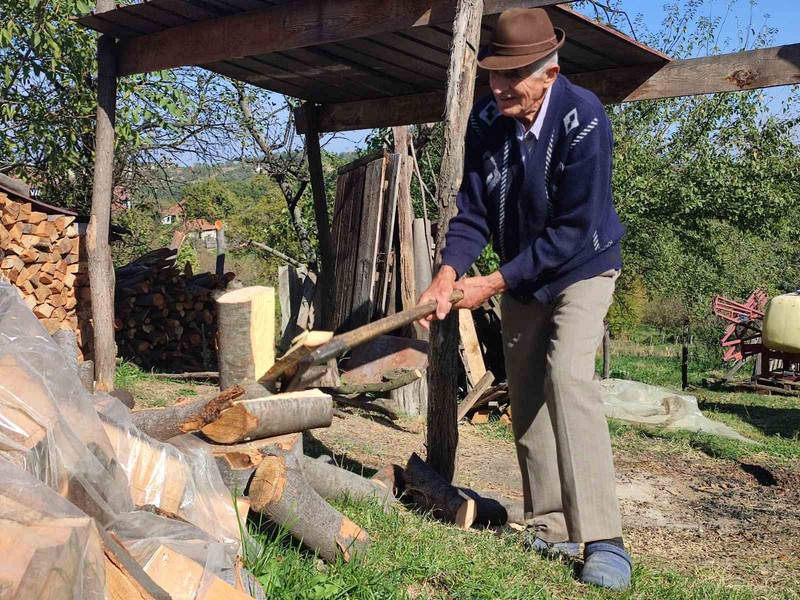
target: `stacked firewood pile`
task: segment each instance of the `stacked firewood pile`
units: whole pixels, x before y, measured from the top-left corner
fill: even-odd
[[[220,579],[236,569],[236,556],[241,547],[241,533],[233,501],[217,475],[210,450],[197,442],[163,443],[136,429],[126,408],[115,398],[101,394],[89,396],[77,378],[77,364],[54,341],[41,335],[36,318],[10,287],[0,288],[0,437],[5,441],[0,446],[0,546],[7,549],[0,575],[0,596],[8,598],[114,598],[122,600],[166,600],[173,598],[241,599],[251,597]]]
[[[35,314],[48,332],[52,334],[61,329],[72,329],[78,337],[79,350],[91,343],[90,312],[86,255],[74,216],[45,213],[34,209],[32,203],[13,199],[7,194],[0,191],[0,278],[14,285],[19,291],[25,303]]]
[[[211,273],[192,274],[188,266],[182,273],[176,262],[177,250],[164,248],[149,253],[116,270],[115,307],[115,329],[119,354],[146,369],[160,369],[194,371],[206,370],[216,364],[215,338],[216,332],[216,320],[213,292],[224,288],[234,276],[231,272],[220,278]]]

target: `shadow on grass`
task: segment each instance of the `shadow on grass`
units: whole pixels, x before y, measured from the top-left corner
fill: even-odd
[[[791,439],[800,435],[800,408],[778,408],[740,404],[722,403],[705,400],[700,407],[705,411],[709,410],[717,412],[735,415],[743,421],[758,429],[767,436],[778,436]]]
[[[353,472],[366,478],[372,477],[378,470],[366,466],[361,463],[350,458],[345,454],[337,454],[325,444],[317,438],[311,432],[307,431],[303,433],[303,450],[305,455],[315,458],[324,455],[333,456],[337,466]]]

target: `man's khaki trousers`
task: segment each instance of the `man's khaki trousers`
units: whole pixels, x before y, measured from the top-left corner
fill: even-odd
[[[505,293],[501,303],[505,357],[511,402],[513,429],[522,476],[526,519],[537,531],[536,536],[548,542],[585,542],[622,537],[621,522],[609,433],[600,396],[599,382],[593,380],[596,351],[604,333],[603,321],[611,304],[618,271],[610,271],[600,276],[570,285],[549,306],[534,302],[525,305]]]

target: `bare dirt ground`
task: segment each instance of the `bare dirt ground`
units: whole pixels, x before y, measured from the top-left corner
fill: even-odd
[[[758,588],[786,589],[787,594],[800,594],[800,465],[791,463],[779,465],[766,456],[759,465],[712,458],[699,451],[677,451],[668,441],[625,436],[614,441],[618,494],[621,502],[626,540],[634,557],[647,568],[672,570],[731,585],[746,585]],[[344,419],[335,419],[331,428],[312,432],[307,439],[307,447],[318,444],[356,468],[362,464],[366,474],[391,462],[403,465],[412,451],[425,456],[424,427],[420,421],[404,420],[395,423],[352,414]],[[521,481],[512,440],[487,434],[485,429],[464,423],[460,428],[461,441],[459,459],[460,483],[476,489],[498,491],[510,498],[521,498]]]

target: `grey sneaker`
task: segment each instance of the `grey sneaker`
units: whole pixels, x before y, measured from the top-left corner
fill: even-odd
[[[580,547],[579,543],[573,542],[565,542],[549,543],[536,536],[533,530],[525,531],[525,536],[523,540],[523,547],[527,550],[537,552],[543,556],[549,558],[561,558],[574,559],[578,557],[580,552]]]

